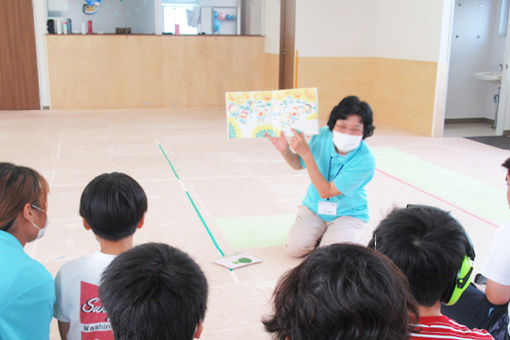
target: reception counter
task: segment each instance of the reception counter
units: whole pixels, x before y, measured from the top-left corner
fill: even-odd
[[[215,106],[224,105],[226,91],[240,91],[274,89],[278,86],[278,57],[264,52],[264,36],[209,36],[95,35],[46,35],[47,42],[51,103],[52,109],[82,109],[199,106]]]

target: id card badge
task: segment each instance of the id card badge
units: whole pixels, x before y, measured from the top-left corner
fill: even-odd
[[[325,215],[337,216],[337,203],[326,201],[319,201],[318,210],[318,214]]]

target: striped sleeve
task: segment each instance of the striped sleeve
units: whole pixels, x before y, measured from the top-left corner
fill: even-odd
[[[427,339],[450,340],[459,340],[463,339],[480,340],[493,340],[493,337],[485,330],[474,329],[472,330],[464,326],[457,323],[453,320],[449,319],[444,316],[439,317],[428,317],[421,318],[419,323],[415,325],[416,331],[411,334],[411,339]]]

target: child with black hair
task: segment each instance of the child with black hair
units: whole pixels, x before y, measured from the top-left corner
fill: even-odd
[[[60,335],[63,340],[87,339],[108,340],[113,340],[113,335],[108,317],[99,298],[99,283],[102,272],[117,255],[133,247],[133,236],[136,230],[143,226],[145,214],[147,210],[147,197],[142,187],[132,178],[126,174],[114,172],[97,176],[85,187],[80,200],[80,214],[83,219],[83,225],[86,230],[92,230],[100,246],[100,251],[85,257],[77,259],[63,265],[55,278],[56,293],[55,316],[58,320]]]
[[[321,339],[350,340],[407,340],[412,322],[417,319],[417,308],[406,279],[399,269],[385,256],[375,250],[352,244],[345,243],[330,245],[316,249],[304,261],[281,278],[274,292],[274,313],[263,321],[266,330],[272,334],[275,340],[317,340]]]
[[[100,297],[108,313],[116,340],[189,340],[200,337],[202,330],[207,305],[208,287],[207,280],[199,265],[187,254],[178,249],[162,243],[145,243],[125,252],[116,257],[105,270],[102,276],[100,286]]]
[[[376,249],[388,257],[397,265],[408,279],[411,291],[418,304],[420,318],[416,324],[416,329],[411,335],[411,340],[422,339],[471,339],[486,340],[494,338],[485,330],[471,329],[459,324],[441,313],[441,303],[454,304],[469,285],[472,269],[471,260],[474,260],[474,250],[464,228],[447,212],[434,207],[415,205],[407,208],[395,209],[383,219],[374,231],[369,247]]]

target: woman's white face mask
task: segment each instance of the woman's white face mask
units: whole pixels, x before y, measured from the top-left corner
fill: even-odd
[[[45,227],[43,228],[40,227],[35,224],[36,223],[30,222],[38,231],[38,234],[35,240],[42,238],[45,234],[47,229],[48,229],[49,219],[47,218],[46,220]]]
[[[35,240],[42,238],[45,234],[49,224],[49,219],[47,215],[46,217],[45,226],[41,228],[41,227],[30,221],[30,222],[34,228],[35,228],[38,230],[38,234]],[[36,206],[32,204],[31,206],[36,209],[47,214],[46,210],[43,209]]]
[[[333,132],[333,142],[336,147],[339,151],[343,153],[347,153],[357,148],[360,144],[362,140],[362,135],[359,136],[346,134],[334,131]]]

